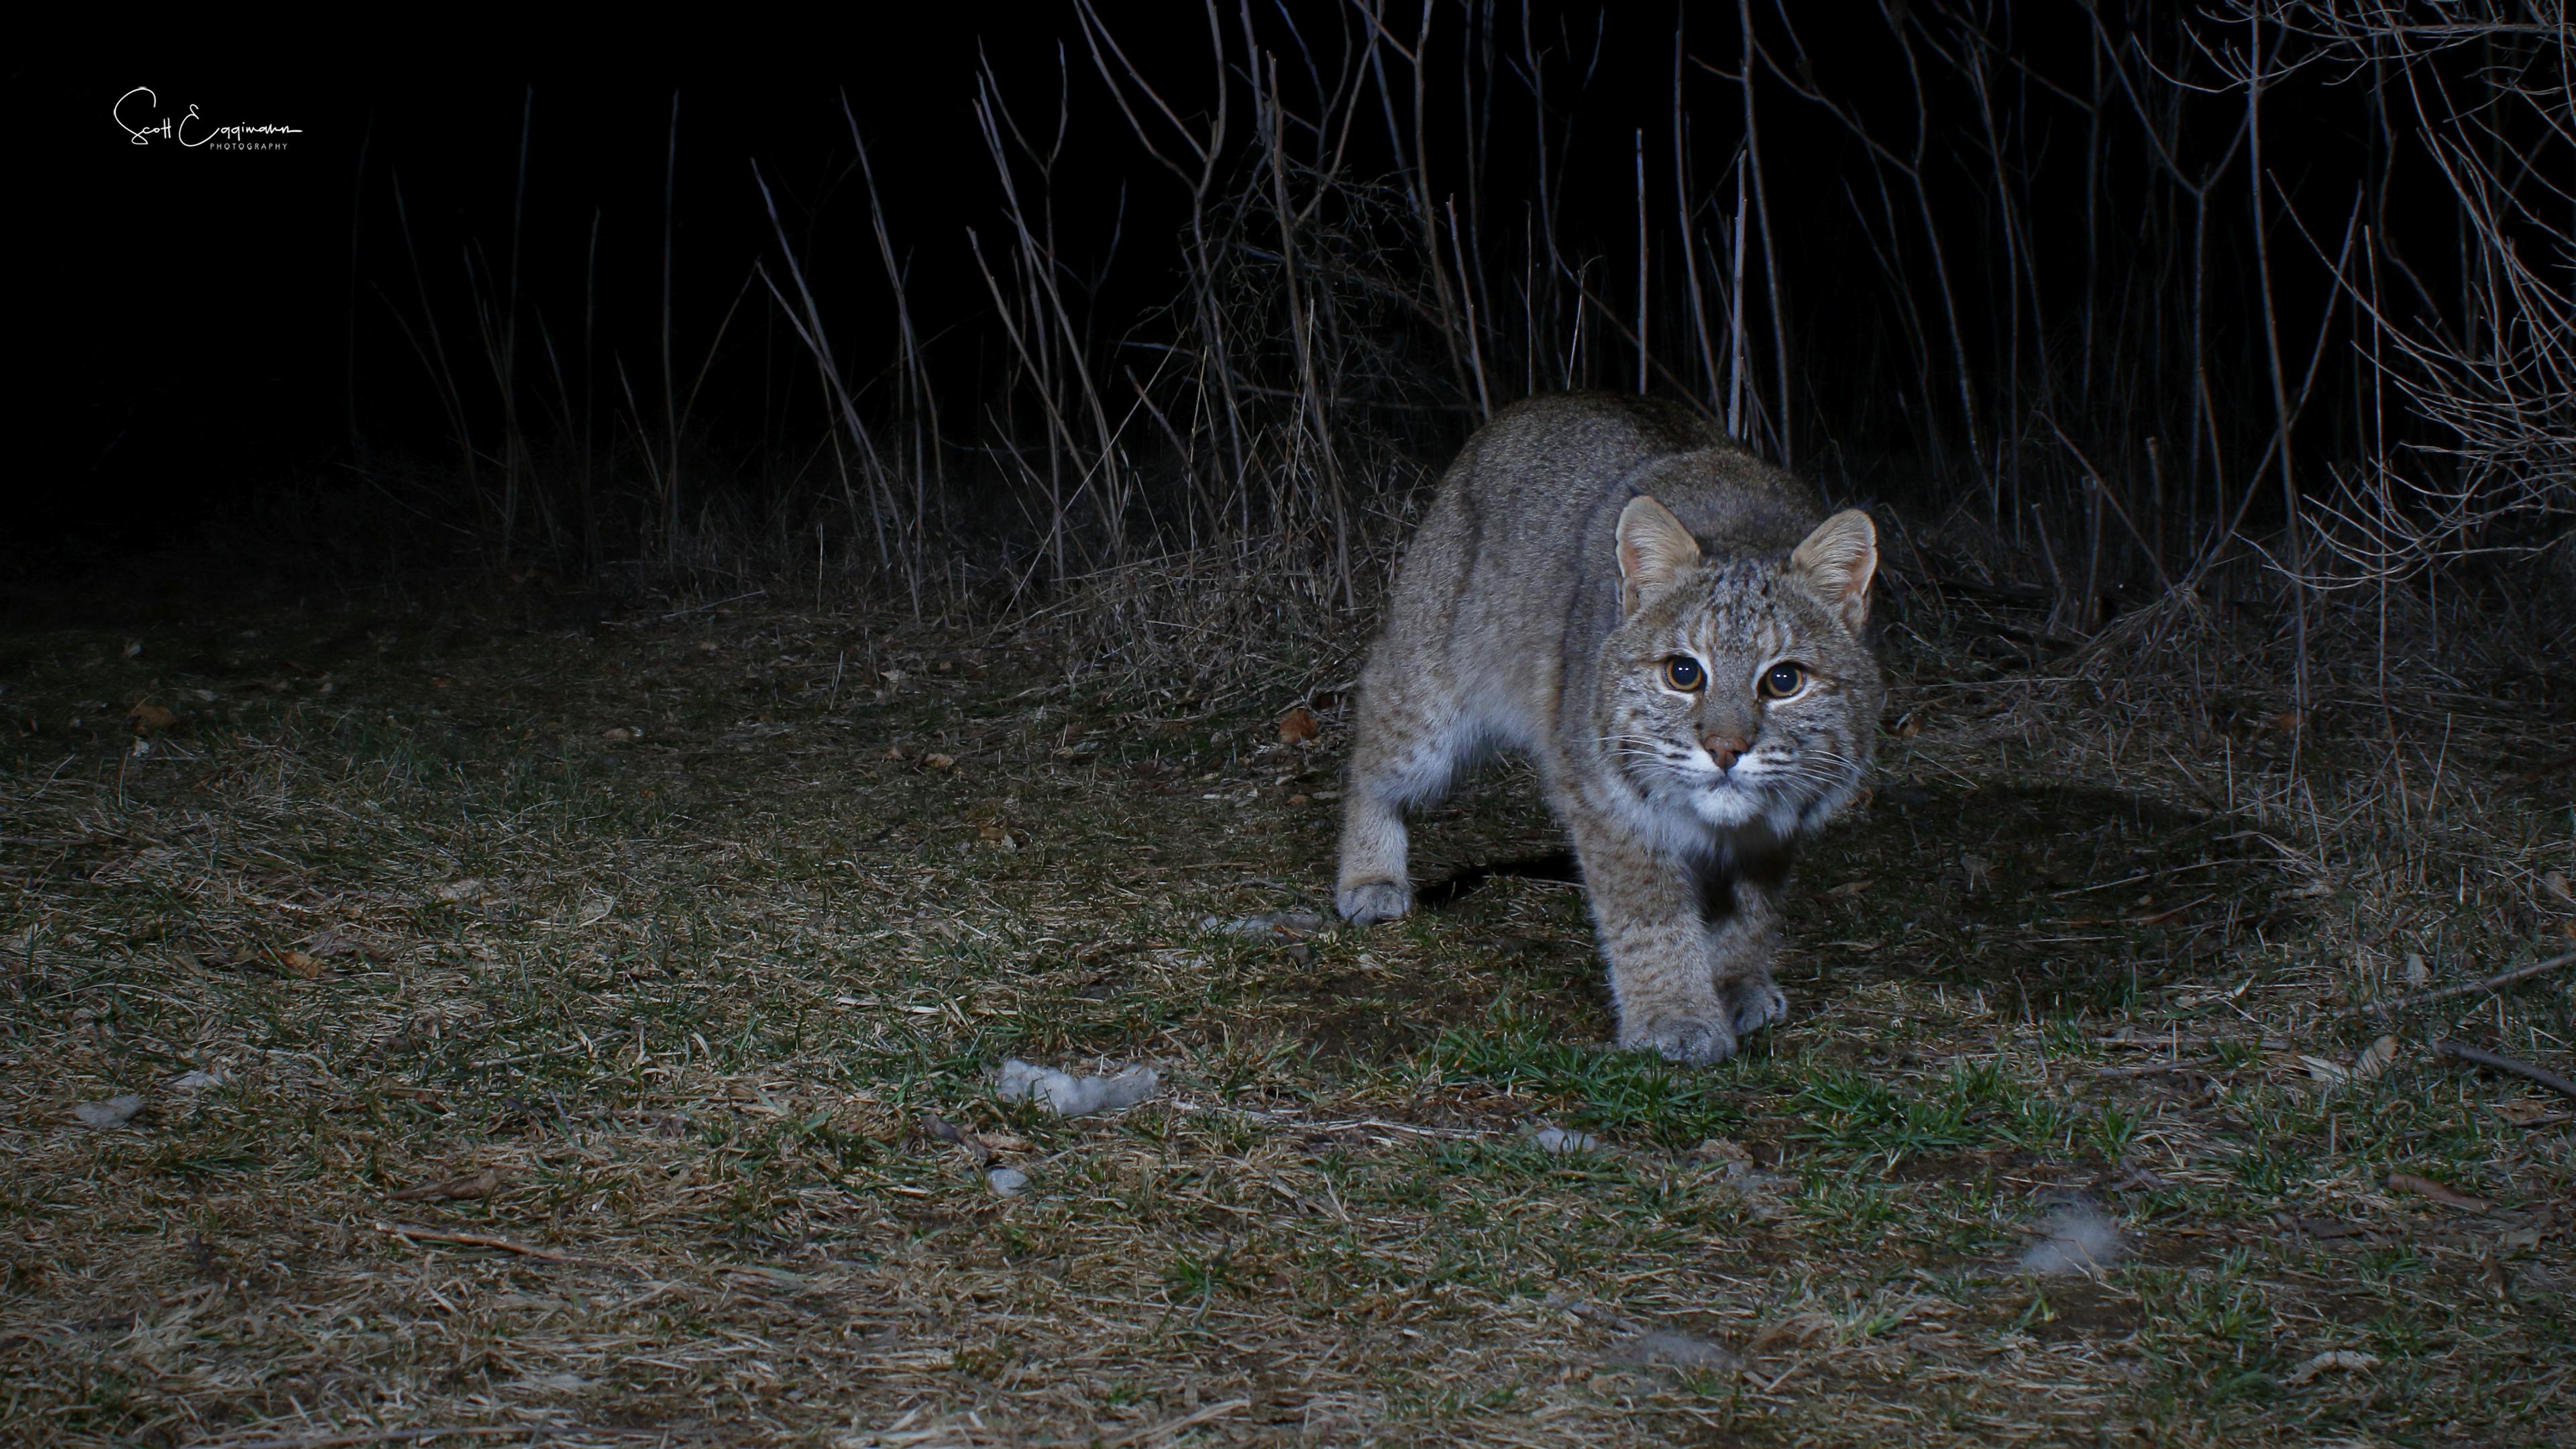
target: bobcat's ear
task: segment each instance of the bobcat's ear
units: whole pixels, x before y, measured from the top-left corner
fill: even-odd
[[[1823,522],[1793,551],[1788,566],[1829,606],[1834,608],[1847,628],[1857,635],[1867,619],[1869,586],[1878,561],[1874,526],[1866,512],[1846,509]]]
[[[1651,496],[1641,495],[1626,503],[1616,526],[1617,559],[1622,582],[1621,595],[1623,616],[1633,614],[1648,594],[1667,585],[1685,569],[1698,562],[1701,556],[1697,541],[1666,507]]]

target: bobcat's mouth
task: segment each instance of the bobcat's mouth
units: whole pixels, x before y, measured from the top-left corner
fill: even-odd
[[[1685,789],[1692,814],[1711,827],[1729,831],[1760,821],[1776,833],[1790,835],[1801,824],[1802,811],[1797,789],[1778,764],[1750,755],[1731,769],[1721,772],[1705,767],[1686,783]]]
[[[1764,816],[1780,814],[1784,806],[1767,792],[1748,782],[1723,777],[1713,782],[1694,784],[1688,795],[1693,814],[1709,825],[1723,829],[1740,827]]]

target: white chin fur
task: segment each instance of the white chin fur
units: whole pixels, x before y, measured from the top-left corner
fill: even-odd
[[[1748,823],[1762,813],[1762,803],[1753,793],[1731,788],[1693,792],[1691,803],[1693,813],[1709,825],[1719,828],[1733,828]]]

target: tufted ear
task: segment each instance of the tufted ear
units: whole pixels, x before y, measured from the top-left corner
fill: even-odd
[[[1701,556],[1697,541],[1666,507],[1650,496],[1640,495],[1625,505],[1616,526],[1617,558],[1622,583],[1621,594],[1623,616],[1633,614],[1648,594],[1669,585],[1681,572],[1699,561]]]
[[[1869,586],[1875,571],[1877,558],[1874,524],[1865,512],[1846,509],[1823,522],[1792,552],[1788,567],[1822,600],[1835,609],[1847,628],[1857,635],[1867,618]]]

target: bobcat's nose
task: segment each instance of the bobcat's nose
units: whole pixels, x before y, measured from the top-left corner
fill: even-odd
[[[1722,771],[1730,768],[1749,747],[1749,741],[1740,735],[1730,735],[1719,732],[1713,732],[1703,737],[1702,746]]]

